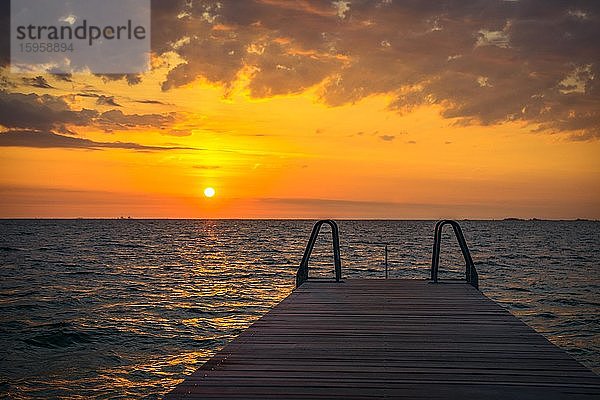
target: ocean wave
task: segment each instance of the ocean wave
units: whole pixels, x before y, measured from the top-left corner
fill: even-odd
[[[76,328],[70,324],[60,322],[62,323],[54,323],[36,326],[35,330],[37,333],[29,337],[22,339],[25,344],[36,347],[40,347],[52,349],[64,348],[78,344],[89,343],[93,341],[93,335],[83,330]]]
[[[10,252],[14,252],[23,251],[23,249],[16,247],[4,246],[0,246],[0,251]]]
[[[546,319],[556,319],[558,318],[557,315],[551,312],[544,312],[540,313],[534,314],[535,317]]]

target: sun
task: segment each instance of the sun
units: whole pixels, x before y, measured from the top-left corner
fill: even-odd
[[[211,187],[208,187],[204,189],[204,196],[209,198],[213,197],[216,193],[215,189]]]

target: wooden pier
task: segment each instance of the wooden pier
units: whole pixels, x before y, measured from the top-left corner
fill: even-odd
[[[433,282],[422,280],[357,279],[337,282],[307,281],[167,395],[166,399],[199,399],[218,398],[255,399],[356,398],[497,399],[600,399],[600,378],[472,286],[463,282]]]

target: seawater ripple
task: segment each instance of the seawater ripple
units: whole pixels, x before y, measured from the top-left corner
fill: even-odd
[[[0,361],[0,397],[15,399],[44,398],[159,398],[288,294],[293,289],[295,273],[311,229],[313,221],[283,220],[0,220]],[[593,370],[600,373],[600,288],[598,255],[600,251],[600,222],[587,221],[461,221],[480,276],[481,290]],[[389,243],[389,272],[391,278],[428,278],[434,221],[340,221],[343,273],[345,277],[383,278],[383,243]],[[448,231],[444,234],[441,259],[441,276],[462,278],[463,266],[458,247]],[[311,276],[332,276],[330,245],[325,234],[318,240],[311,263]]]

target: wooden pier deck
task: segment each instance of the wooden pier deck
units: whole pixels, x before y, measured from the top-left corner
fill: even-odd
[[[338,283],[307,281],[167,395],[168,399],[236,398],[240,399],[353,398],[500,399],[600,399],[600,378],[473,287],[464,283],[431,283],[419,280],[375,280],[355,279]]]

